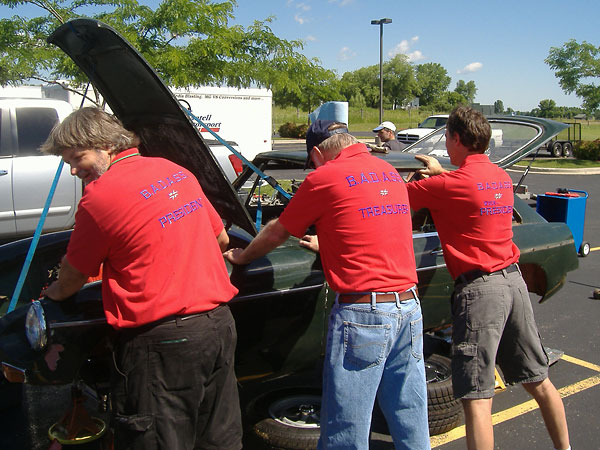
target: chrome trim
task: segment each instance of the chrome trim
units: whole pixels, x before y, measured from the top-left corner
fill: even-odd
[[[445,262],[444,264],[439,264],[434,266],[430,266],[419,268],[416,269],[417,272],[421,272],[426,270],[437,269],[445,268],[446,266]]]
[[[261,298],[285,295],[291,293],[311,291],[323,288],[324,283],[320,284],[296,288],[273,291],[265,293],[260,293],[234,297],[229,303],[256,299],[257,298]],[[66,322],[55,322],[48,324],[48,330],[77,327],[87,325],[102,325],[107,323],[106,318],[100,318],[96,319],[92,319]]]
[[[438,237],[438,233],[436,232],[426,232],[424,233],[417,233],[413,234],[413,239],[417,238],[421,238]]]
[[[302,292],[320,289],[324,287],[325,283],[320,283],[322,284],[289,289],[280,290],[263,293],[252,294],[241,296],[237,296],[232,299],[230,303],[241,301],[250,300],[257,298],[266,297],[272,297],[284,295],[288,294],[292,292]]]
[[[48,329],[57,329],[75,327],[86,325],[98,325],[107,324],[106,318],[99,318],[97,319],[92,319],[75,321],[67,322],[55,322],[48,325]]]

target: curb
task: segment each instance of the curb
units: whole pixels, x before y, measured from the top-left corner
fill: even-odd
[[[550,168],[532,167],[529,172],[535,174],[545,174],[568,175],[593,175],[600,174],[600,167],[588,168],[577,169],[555,168]],[[520,166],[514,165],[504,170],[515,172],[524,172],[527,168],[524,166]]]

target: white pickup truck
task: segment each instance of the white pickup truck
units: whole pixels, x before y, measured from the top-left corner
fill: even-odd
[[[433,131],[446,125],[449,115],[447,114],[441,114],[439,115],[433,115],[428,117],[418,125],[418,128],[408,129],[401,130],[397,132],[397,140],[407,145],[413,144]],[[492,133],[490,143],[490,149],[502,146],[503,138],[502,130],[492,128]]]
[[[46,139],[53,126],[71,113],[74,109],[68,102],[59,100],[27,98],[0,98],[0,243],[34,235],[38,223],[60,161],[60,157],[40,154],[38,148]],[[49,232],[67,229],[74,225],[75,212],[83,191],[81,179],[70,175],[70,166],[64,164],[42,231]],[[242,162],[220,143],[215,140],[205,140],[229,180],[233,181],[242,170]],[[231,141],[227,143],[239,151],[237,143]]]
[[[32,235],[37,227],[50,188],[60,161],[60,157],[40,154],[38,147],[44,142],[53,126],[71,113],[73,109],[69,103],[59,100],[39,99],[5,98],[0,100],[0,241],[6,241]],[[42,231],[46,232],[67,229],[73,226],[76,206],[81,198],[82,188],[81,180],[70,175],[70,166],[64,166]]]
[[[436,115],[430,116],[420,123],[417,128],[407,129],[401,130],[397,132],[397,140],[407,145],[414,143],[434,130],[445,125],[450,115],[446,114],[444,115]]]

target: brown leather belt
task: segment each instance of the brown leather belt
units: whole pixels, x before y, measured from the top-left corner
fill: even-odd
[[[349,294],[340,294],[338,298],[338,303],[371,303],[371,293],[361,294],[356,294],[353,293]],[[396,296],[392,293],[376,293],[376,302],[379,303],[396,302]],[[398,292],[398,298],[400,301],[407,300],[414,298],[419,295],[415,287],[415,294],[414,296],[412,291]]]

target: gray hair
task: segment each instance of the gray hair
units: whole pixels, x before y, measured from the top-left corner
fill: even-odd
[[[328,138],[319,144],[318,148],[322,151],[340,151],[345,148],[351,145],[355,144],[359,142],[353,135],[346,133],[339,133],[332,136]]]
[[[40,148],[41,152],[60,156],[66,150],[78,148],[80,149],[106,150],[116,154],[126,149],[139,146],[141,141],[136,134],[126,129],[118,118],[96,107],[84,107],[70,114],[63,122],[56,125],[52,130],[49,136]]]

